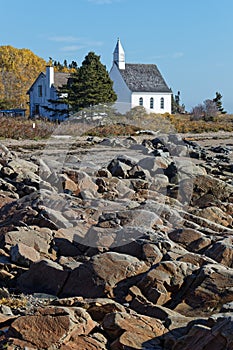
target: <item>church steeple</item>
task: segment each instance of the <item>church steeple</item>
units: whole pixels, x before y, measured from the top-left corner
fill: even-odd
[[[113,55],[113,62],[116,63],[119,69],[125,69],[125,53],[120,41],[119,37],[117,41],[117,42]]]

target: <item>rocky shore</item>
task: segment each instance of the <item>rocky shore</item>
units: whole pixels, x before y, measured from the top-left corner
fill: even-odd
[[[14,350],[44,349],[79,350],[131,350],[135,349],[156,350],[232,350],[233,346],[233,151],[232,134],[227,138],[215,138],[173,135],[157,135],[101,139],[96,137],[74,139],[56,136],[45,143],[36,142],[22,143],[3,140],[0,147],[0,348]]]

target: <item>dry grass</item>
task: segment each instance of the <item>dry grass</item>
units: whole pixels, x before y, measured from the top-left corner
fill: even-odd
[[[233,132],[233,115],[229,115],[227,114],[225,115],[220,115],[216,117],[211,121],[204,121],[203,119],[195,121],[191,120],[191,116],[189,115],[171,115],[168,117],[173,125],[174,125],[175,130],[180,133],[195,133],[212,132],[225,131],[229,132]]]
[[[113,125],[108,125],[98,126],[87,131],[84,135],[95,136],[102,137],[121,136],[131,136],[135,135],[136,131],[140,130],[140,128],[136,126],[123,124],[111,124]]]
[[[55,124],[48,122],[40,120],[34,121],[26,119],[22,117],[0,117],[0,138],[10,138],[19,140],[20,139],[35,139],[48,138],[53,132],[55,128]],[[32,127],[34,122],[35,128]]]
[[[13,309],[18,309],[24,307],[26,307],[28,302],[26,298],[20,298],[10,297],[8,298],[1,298],[0,301],[0,305],[4,305],[8,306]]]
[[[220,115],[211,121],[198,120],[196,121],[192,120],[191,115],[149,114],[144,115],[118,116],[113,118],[109,117],[104,120],[104,125],[100,125],[100,122],[90,123],[76,122],[70,121],[64,122],[59,125],[51,122],[40,120],[33,121],[20,117],[16,118],[0,117],[0,138],[25,139],[29,139],[36,140],[49,138],[53,134],[63,134],[76,136],[85,135],[98,136],[100,137],[134,135],[136,131],[143,129],[146,130],[160,131],[165,133],[169,132],[188,133],[196,133],[224,131],[233,132],[233,115]],[[33,123],[35,123],[35,128],[33,128]]]

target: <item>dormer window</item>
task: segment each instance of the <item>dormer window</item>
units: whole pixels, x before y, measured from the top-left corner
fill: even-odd
[[[160,108],[163,109],[164,109],[164,99],[165,98],[161,97],[160,102]]]
[[[141,96],[139,99],[139,106],[143,106],[143,98]]]
[[[150,109],[153,109],[154,107],[154,100],[152,96],[150,99]]]

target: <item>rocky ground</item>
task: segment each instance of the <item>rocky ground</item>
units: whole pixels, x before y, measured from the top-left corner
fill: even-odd
[[[233,350],[233,197],[233,145],[232,134],[220,133],[213,135],[144,135],[114,139],[53,137],[47,142],[2,140],[0,147],[0,348],[15,350],[29,349],[126,350],[138,349],[153,350]]]

